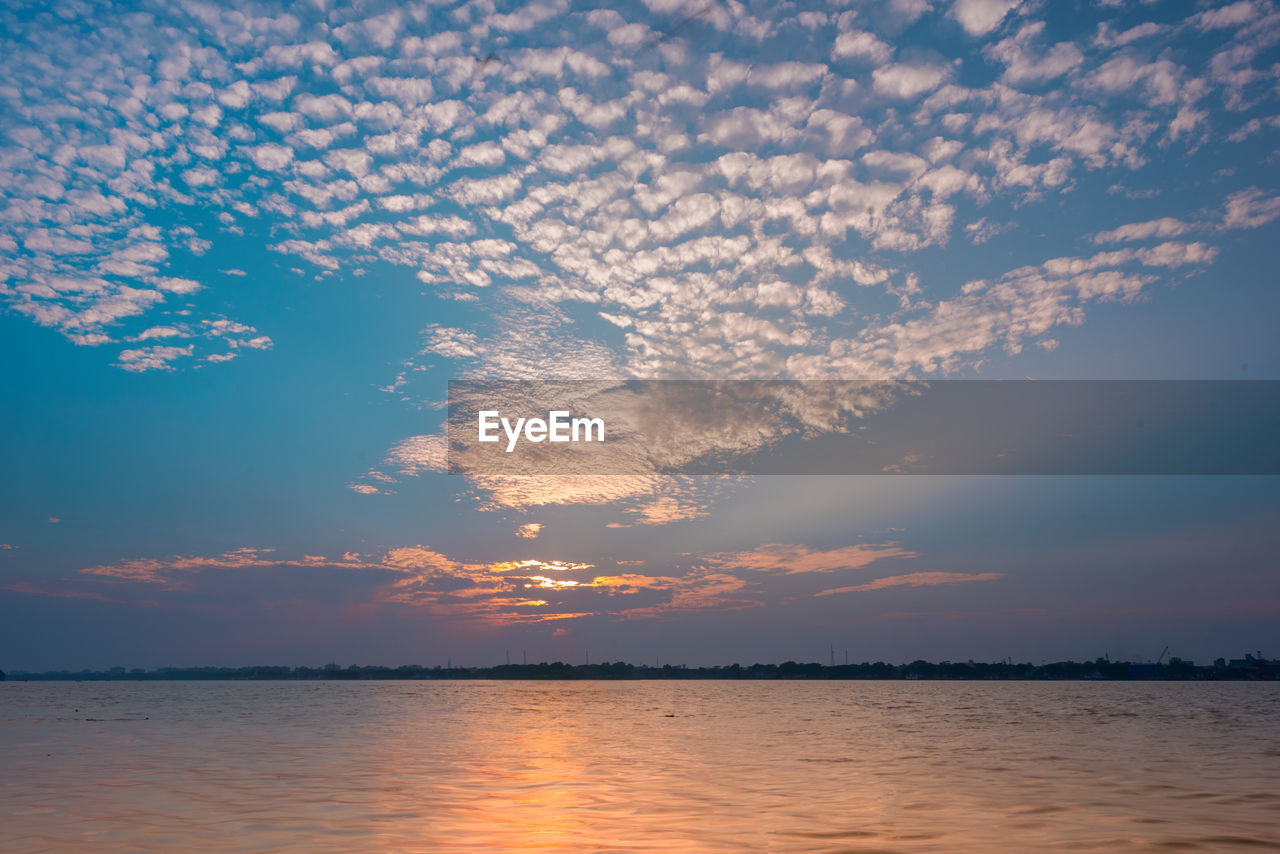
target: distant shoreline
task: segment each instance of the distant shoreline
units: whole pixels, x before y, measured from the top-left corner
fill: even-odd
[[[1090,662],[1065,661],[1039,665],[1007,662],[990,663],[917,661],[896,666],[885,662],[833,665],[789,661],[784,663],[702,667],[634,665],[622,662],[574,665],[564,663],[508,664],[485,667],[366,666],[329,664],[319,668],[278,666],[157,668],[153,670],[114,668],[103,671],[0,672],[0,679],[11,682],[26,681],[332,681],[453,679],[543,681],[608,680],[824,680],[1071,681],[1274,681],[1280,678],[1280,662],[1247,655],[1244,659],[1218,660],[1212,665],[1202,666],[1175,658],[1166,663],[1122,662],[1100,659]]]

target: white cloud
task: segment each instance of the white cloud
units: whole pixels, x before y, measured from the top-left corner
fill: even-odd
[[[1280,217],[1280,195],[1269,196],[1259,188],[1253,187],[1235,193],[1227,198],[1223,220],[1223,228],[1255,228],[1266,224]]]
[[[1191,24],[1201,30],[1211,30],[1225,28],[1238,27],[1255,19],[1259,14],[1258,5],[1251,0],[1241,0],[1218,8],[1205,10],[1192,16],[1188,19]]]
[[[281,145],[268,143],[246,150],[250,157],[258,168],[270,171],[280,171],[284,169],[293,161],[294,153],[292,149]]]
[[[970,36],[981,36],[987,34],[998,26],[1009,12],[1019,5],[1021,0],[955,0],[951,8],[951,16],[958,21]]]
[[[1072,42],[1061,42],[1045,48],[1037,44],[1045,26],[1042,21],[1024,25],[1015,35],[987,48],[985,53],[1007,66],[1002,79],[1011,84],[1038,82],[1059,77],[1082,65],[1085,59],[1083,52]]]
[[[190,187],[200,187],[213,185],[218,182],[219,175],[214,169],[202,167],[185,170],[182,174],[183,179]]]
[[[183,347],[158,345],[139,349],[128,349],[121,352],[118,358],[118,364],[127,371],[136,372],[143,372],[151,370],[172,370],[171,362],[178,359],[191,356],[193,351],[192,344]]]
[[[1111,243],[1149,239],[1153,237],[1165,238],[1178,236],[1189,230],[1189,225],[1173,217],[1163,217],[1159,219],[1119,226],[1114,229],[1093,234],[1094,243]]]
[[[175,277],[160,276],[152,278],[152,282],[160,289],[171,293],[183,295],[192,293],[198,290],[202,287],[200,283],[190,279]]]
[[[893,48],[872,33],[858,30],[851,30],[837,34],[831,53],[833,59],[860,58],[876,64],[883,64],[889,61],[893,53]]]
[[[286,133],[298,129],[303,124],[303,119],[300,114],[288,112],[270,112],[257,117],[258,122],[282,133]]]
[[[251,97],[251,90],[248,82],[244,80],[238,80],[228,86],[218,93],[217,98],[220,104],[231,109],[242,109],[249,104]]]
[[[162,339],[174,337],[187,337],[188,333],[181,329],[170,326],[156,326],[151,327],[128,339],[131,342],[136,342],[154,339]]]
[[[877,68],[872,75],[874,88],[878,92],[895,98],[908,99],[917,97],[936,88],[949,76],[950,71],[946,66],[918,63],[914,64],[900,63]]]

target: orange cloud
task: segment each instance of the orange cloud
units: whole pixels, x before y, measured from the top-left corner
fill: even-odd
[[[560,580],[542,576],[532,576],[527,579],[537,584],[524,584],[526,588],[535,586],[540,588],[551,589],[559,589],[577,587],[581,585],[581,582],[570,580]]]
[[[502,622],[523,624],[528,623],[545,622],[585,617],[596,616],[598,612],[588,611],[586,612],[573,612],[538,614],[514,614],[504,615],[498,619]]]
[[[358,555],[347,553],[342,560],[332,560],[319,556],[305,556],[301,559],[289,559],[274,557],[274,549],[245,547],[213,556],[173,556],[163,559],[142,558],[81,569],[82,574],[139,582],[160,584],[172,587],[181,585],[175,574],[192,573],[207,569],[240,569],[279,566],[361,568],[386,568],[385,566],[360,560]]]
[[[681,583],[681,579],[667,576],[648,576],[636,574],[625,574],[613,576],[598,576],[582,586],[589,587],[606,588],[611,592],[632,593],[644,589],[669,589],[677,586]]]
[[[11,592],[57,598],[85,599],[109,603],[122,603],[122,600],[110,597],[91,591],[65,590],[57,590],[39,587],[28,582],[17,582],[0,587],[0,588]]]
[[[708,503],[695,503],[681,500],[673,495],[662,495],[652,501],[630,509],[628,512],[636,514],[638,524],[651,525],[662,525],[685,520],[703,517],[708,514]]]
[[[241,548],[209,556],[173,556],[161,559],[145,558],[86,568],[80,573],[97,578],[159,585],[167,589],[181,589],[202,571],[289,567],[384,571],[391,577],[379,581],[366,606],[402,606],[422,615],[498,623],[523,623],[572,619],[593,615],[624,619],[660,618],[682,613],[762,607],[779,594],[753,582],[762,572],[776,577],[859,569],[884,558],[916,556],[893,542],[878,544],[860,544],[822,551],[802,545],[771,543],[749,551],[711,554],[683,575],[649,575],[623,571],[612,574],[591,574],[595,564],[555,559],[530,558],[483,562],[463,562],[422,544],[395,547],[380,554],[343,553],[339,559],[311,554],[289,559],[268,548]],[[927,586],[997,579],[994,573],[972,574],[921,572],[878,579],[865,584],[822,590],[817,596],[874,590],[894,586]]]
[[[988,573],[971,574],[944,572],[921,572],[877,579],[861,585],[843,587],[826,590],[813,594],[817,597],[844,593],[872,591],[897,586],[931,586],[995,580],[1002,576],[997,573]]]
[[[707,556],[706,561],[719,566],[765,572],[780,572],[784,574],[827,573],[844,569],[858,569],[881,559],[899,557],[910,558],[919,556],[892,543],[881,544],[860,544],[824,551],[812,550],[802,545],[773,543],[764,545],[754,550],[734,553],[718,553]]]
[[[509,561],[490,564],[488,568],[495,572],[506,572],[516,570],[556,571],[579,571],[594,568],[594,564],[584,563],[576,563],[561,561],[543,561],[535,559],[528,559],[520,561]]]
[[[469,479],[486,497],[480,506],[483,510],[521,509],[550,505],[594,505],[607,504],[654,495],[660,485],[660,479],[654,476],[641,475],[617,476],[580,475],[558,475],[554,476],[477,476]]]
[[[387,552],[383,559],[384,564],[393,568],[407,570],[436,570],[449,573],[455,572],[459,568],[458,564],[441,553],[431,550],[420,545],[396,548]]]
[[[443,433],[427,435],[411,436],[397,443],[388,451],[385,462],[395,466],[400,474],[413,476],[425,471],[439,472],[447,470],[447,437]]]
[[[630,619],[652,618],[665,616],[673,613],[708,610],[735,610],[764,606],[764,602],[758,599],[730,596],[746,588],[746,581],[730,574],[711,572],[704,568],[682,578],[666,580],[673,582],[674,591],[671,600],[651,606],[630,609],[618,612],[619,616]]]

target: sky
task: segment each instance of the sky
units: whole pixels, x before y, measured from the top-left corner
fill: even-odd
[[[930,0],[830,3],[645,0],[600,8],[573,2],[5,3],[0,20],[0,668],[26,670],[243,664],[494,664],[510,658],[700,664],[840,660],[1153,659],[1162,651],[1200,661],[1280,648],[1275,476],[465,477],[446,473],[445,400],[449,380],[786,379],[1280,379],[1274,248],[1280,235],[1280,6],[1273,2]]]

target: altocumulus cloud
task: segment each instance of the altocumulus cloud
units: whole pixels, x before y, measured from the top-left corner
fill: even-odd
[[[121,347],[115,363],[134,372],[218,361],[270,343],[270,328],[250,337],[207,321],[267,327],[271,319],[208,316],[201,295],[221,285],[201,257],[247,229],[323,276],[388,265],[415,273],[439,303],[472,302],[487,320],[465,331],[433,326],[419,360],[456,358],[500,375],[563,370],[564,362],[537,357],[549,336],[595,352],[575,370],[647,376],[906,375],[956,370],[997,345],[1014,352],[1058,326],[1079,324],[1090,302],[1141,293],[1160,280],[1148,254],[1112,254],[1091,276],[1027,283],[1021,272],[991,268],[980,278],[1018,282],[998,292],[963,292],[964,282],[921,279],[912,257],[963,234],[997,235],[980,212],[985,205],[1033,205],[1076,188],[1082,174],[1104,170],[1119,184],[1141,183],[1148,164],[1192,157],[1217,124],[1271,135],[1267,50],[1278,26],[1272,2],[1237,3],[1158,25],[1107,5],[1094,10],[1095,27],[1072,38],[1051,37],[1040,8],[1007,0],[836,9],[821,3],[780,12],[764,4],[639,4],[592,12],[553,2],[491,6],[443,2],[333,8],[154,2],[129,12],[103,7],[65,16],[4,13],[4,60],[0,295],[12,308],[84,345],[139,344],[150,328],[177,330],[162,343]],[[1121,221],[1102,225],[1122,241],[1165,240],[1162,257],[1201,267],[1215,260],[1212,244],[1176,245],[1189,232],[1211,239],[1217,225],[1202,211],[1183,211],[1149,232]],[[1255,228],[1275,217],[1276,199],[1263,189],[1239,185],[1223,198],[1225,227]],[[577,313],[551,310],[576,302],[623,331],[606,334]],[[546,318],[542,330],[503,321],[532,311]],[[1171,32],[1183,41],[1175,61],[1154,36]],[[1063,235],[1057,255],[1090,237]]]
[[[1140,303],[1159,284],[1213,265],[1224,231],[1265,227],[1280,215],[1280,196],[1237,175],[1199,208],[1129,215],[1123,202],[1174,168],[1212,173],[1204,143],[1220,137],[1242,144],[1276,134],[1269,48],[1280,33],[1273,2],[1238,3],[1158,22],[1107,4],[1091,10],[1092,22],[1064,35],[1044,19],[1044,7],[1007,0],[850,5],[632,3],[604,11],[551,2],[478,5],[446,1],[334,7],[154,2],[129,12],[100,6],[68,15],[3,13],[0,300],[80,346],[114,347],[113,364],[137,372],[219,364],[274,348],[269,308],[237,308],[220,293],[260,284],[218,260],[221,241],[252,236],[300,270],[323,278],[398,269],[425,287],[423,341],[382,388],[414,404],[439,393],[423,381],[438,364],[459,375],[533,380],[543,377],[901,377],[943,375],[982,364],[994,351],[1050,350],[1100,302]],[[476,481],[484,507],[631,501],[616,525],[659,524],[701,517],[722,483],[574,479]],[[395,480],[441,469],[440,437],[409,436],[350,488],[369,495],[392,492]],[[1056,231],[1033,260],[1017,225],[1023,214],[1060,201],[1104,212]],[[939,250],[964,254],[977,275],[949,279],[935,261]],[[1102,198],[1087,178],[1101,173],[1115,192]]]

